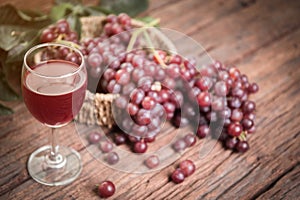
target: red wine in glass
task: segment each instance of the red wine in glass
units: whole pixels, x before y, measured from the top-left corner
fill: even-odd
[[[59,80],[51,79],[47,81],[42,77],[36,76],[31,73],[25,75],[22,87],[24,100],[29,110],[35,118],[41,122],[50,126],[56,126],[63,125],[71,121],[76,114],[78,114],[84,100],[84,96],[87,84],[85,74],[82,72]],[[79,66],[74,63],[62,60],[51,60],[32,67],[33,71],[40,74],[51,77],[75,72]]]

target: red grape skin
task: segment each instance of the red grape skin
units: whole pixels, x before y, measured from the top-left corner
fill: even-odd
[[[169,65],[167,69],[167,74],[171,77],[175,79],[176,78],[180,76],[180,69],[179,65],[174,63],[173,65],[173,63]]]
[[[137,112],[136,117],[136,122],[140,125],[148,125],[151,121],[151,114],[149,110],[143,109],[141,109]]]
[[[177,152],[179,152],[185,150],[185,149],[187,146],[186,141],[185,143],[184,139],[178,139],[173,145],[173,149]]]
[[[229,70],[229,74],[232,79],[235,80],[240,77],[241,73],[240,72],[237,68],[233,67],[232,66]]]
[[[238,139],[235,137],[230,137],[226,139],[225,143],[226,147],[230,149],[234,149],[238,142]]]
[[[231,115],[230,119],[233,121],[238,122],[242,120],[243,116],[243,112],[239,109],[233,109],[231,113]]]
[[[143,69],[137,68],[135,68],[132,73],[132,77],[133,81],[138,82],[144,75],[145,74]]]
[[[122,89],[122,94],[126,96],[130,95],[130,94],[135,88],[135,84],[133,83],[129,83],[125,85],[124,85]]]
[[[105,80],[109,81],[113,79],[115,75],[115,71],[113,69],[109,68],[107,69],[106,69],[103,75]]]
[[[99,196],[103,198],[107,198],[111,196],[115,193],[115,185],[110,181],[105,181],[101,183],[98,187],[98,192]]]
[[[58,31],[58,33],[63,34],[68,34],[69,30],[70,30],[69,25],[67,21],[68,20],[62,19],[60,20],[56,23],[56,24]]]
[[[255,93],[259,91],[259,85],[258,87],[257,83],[252,83],[249,87],[248,89],[249,93]]]
[[[112,165],[116,164],[119,160],[119,155],[115,152],[109,152],[106,156],[106,157],[105,159],[108,164]]]
[[[119,96],[115,101],[115,105],[119,108],[123,109],[127,107],[127,101],[126,97],[122,96]]]
[[[165,102],[163,105],[163,106],[167,113],[173,113],[175,110],[175,105],[173,103],[169,102]]]
[[[135,143],[139,141],[141,141],[141,137],[130,135],[128,135],[128,138],[130,142]]]
[[[244,129],[244,130],[248,130],[251,129],[254,124],[252,120],[246,118],[242,120],[242,125]]]
[[[145,96],[145,92],[143,90],[139,89],[135,89],[131,94],[131,101],[136,104],[137,104],[137,105],[141,103]]]
[[[256,130],[256,128],[254,124],[248,131],[247,129],[247,133],[250,134],[254,133]]]
[[[143,99],[142,104],[143,108],[148,109],[146,110],[150,110],[153,109],[156,103],[153,98],[147,96]]]
[[[198,104],[203,107],[210,106],[211,102],[211,97],[209,93],[207,92],[202,92],[197,96]]]
[[[126,136],[125,135],[120,133],[116,133],[115,135],[114,133],[114,143],[115,141],[116,145],[120,145],[125,143],[126,141]]]
[[[206,124],[204,125],[199,126],[197,132],[197,136],[200,138],[204,138],[208,135],[210,134],[210,129]]]
[[[228,127],[228,133],[233,136],[239,136],[242,132],[243,129],[240,123],[236,122],[237,123],[231,123]]]
[[[240,152],[244,153],[244,152],[248,151],[249,147],[249,145],[247,141],[239,141],[236,146],[235,148],[236,148],[238,152]]]
[[[196,168],[194,163],[190,160],[185,160],[181,162],[179,166],[179,167],[183,172],[185,177],[187,177],[194,173]]]
[[[47,29],[46,29],[42,32],[40,40],[42,43],[51,42],[55,39],[55,35],[54,34],[51,30]]]
[[[243,111],[246,113],[251,113],[255,110],[256,106],[256,104],[252,101],[249,100],[245,101],[242,107]]]
[[[173,121],[172,121],[174,126],[178,128],[180,127],[184,127],[188,125],[189,123],[189,122],[188,118],[184,117],[179,114],[176,114],[174,118],[173,116]],[[189,136],[187,140],[191,139],[189,138]]]
[[[121,85],[125,85],[129,83],[130,79],[130,75],[126,69],[120,69],[116,72],[115,77],[115,78],[118,84],[119,83]]]
[[[184,140],[188,147],[194,146],[196,144],[196,140],[197,140],[195,135],[192,133],[190,133],[184,136]]]
[[[131,133],[132,131],[132,136],[140,137],[144,137],[146,134],[148,130],[148,127],[146,125],[142,125],[134,124],[132,127]]]
[[[107,86],[107,89],[110,93],[114,93],[115,94],[120,92],[121,91],[121,87],[117,82],[116,84],[116,79],[115,81],[114,79],[110,81]]]
[[[99,133],[95,132],[91,132],[93,133],[90,133],[88,137],[88,141],[92,144],[98,143],[101,139],[102,137]]]
[[[145,160],[145,165],[150,169],[152,169],[158,166],[160,162],[159,158],[157,157],[159,156],[153,155],[152,155]]]
[[[147,143],[146,143],[142,141],[139,141],[134,144],[134,149],[133,149],[135,153],[145,153],[147,149]]]
[[[145,142],[147,143],[151,143],[155,141],[156,140],[156,136],[146,136],[144,139]]]
[[[117,16],[113,14],[109,14],[106,18],[106,21],[110,23],[116,23],[118,19],[118,17]]]
[[[128,112],[131,116],[136,115],[139,110],[139,108],[136,104],[132,103],[129,103],[127,107],[127,110]]]
[[[215,93],[219,96],[226,96],[228,92],[228,90],[225,82],[221,81],[220,81],[216,83],[214,87]]]
[[[212,80],[208,77],[205,76],[200,79],[196,80],[195,85],[196,86],[202,91],[206,91],[210,89],[211,88],[213,84]]]
[[[117,18],[118,18],[118,21],[120,24],[125,26],[126,25],[130,25],[131,23],[131,19],[128,15],[124,13],[120,13]]]
[[[107,141],[101,141],[100,144],[100,148],[103,153],[107,153],[110,152],[113,148],[113,144],[111,142]]]
[[[229,107],[234,108],[239,108],[240,107],[242,103],[240,99],[236,97],[230,97],[232,98],[228,100],[228,103]]]
[[[92,53],[91,55],[90,53],[87,59],[87,62],[89,66],[94,68],[99,67],[101,66],[102,62],[102,58],[100,54],[96,53]]]
[[[179,168],[177,169],[172,173],[171,178],[173,182],[177,184],[183,182],[185,178],[184,172]]]
[[[182,60],[181,56],[177,55],[174,55],[170,57],[169,62],[170,63],[174,63],[179,65],[180,63],[181,65]]]

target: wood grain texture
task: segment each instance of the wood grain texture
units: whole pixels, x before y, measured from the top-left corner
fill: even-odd
[[[300,85],[300,1],[288,0],[269,0],[246,1],[247,5],[237,0],[169,0],[165,1],[151,0],[149,10],[142,15],[149,15],[160,18],[163,27],[177,30],[190,36],[203,45],[211,56],[224,62],[237,65],[242,72],[247,74],[250,80],[257,82],[260,86],[260,92],[251,98],[257,102],[257,132],[250,137],[250,144],[251,148],[246,154],[238,154],[224,149],[219,142],[208,155],[201,159],[199,157],[199,150],[204,144],[209,145],[215,142],[211,139],[200,140],[195,147],[184,152],[181,157],[170,165],[158,171],[144,174],[125,173],[108,167],[95,159],[84,146],[82,141],[76,133],[73,123],[60,130],[59,139],[62,144],[72,147],[79,151],[82,157],[84,167],[82,173],[78,179],[70,185],[57,187],[49,187],[41,185],[32,180],[27,173],[26,164],[29,155],[37,148],[47,143],[47,134],[49,130],[34,119],[27,110],[22,102],[9,103],[14,107],[15,114],[7,117],[0,117],[0,199],[56,199],[100,199],[93,190],[96,184],[106,179],[112,180],[117,187],[116,195],[108,199],[132,200],[139,199],[269,199],[300,199],[300,181]],[[181,184],[176,185],[169,181],[169,175],[175,169],[179,162],[188,158],[195,162],[197,169],[195,173]],[[44,10],[49,10],[51,3],[40,3],[34,0],[23,7],[37,5]],[[9,1],[17,6],[20,1],[16,0]]]

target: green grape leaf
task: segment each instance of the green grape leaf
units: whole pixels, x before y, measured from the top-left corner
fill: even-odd
[[[159,22],[159,19],[151,17],[152,16],[145,16],[147,17],[142,17],[134,18],[145,23],[146,24],[152,24],[150,23],[158,20]],[[154,25],[157,26],[159,25]]]
[[[22,26],[8,25],[0,25],[0,36],[1,34],[0,41],[0,48],[1,48],[6,51],[8,51],[21,42],[23,42],[27,37],[27,36],[33,29]]]
[[[32,31],[27,31],[24,37],[24,40],[20,43],[19,43],[11,49],[8,52],[6,63],[11,63],[19,61],[22,61],[26,51],[33,46],[39,43],[39,35],[40,31],[36,30],[30,30]]]
[[[56,21],[62,18],[63,18],[72,11],[73,7],[74,6],[70,3],[63,3],[59,4],[55,6],[53,6],[50,12],[50,18],[54,21]]]
[[[148,0],[101,0],[100,2],[102,7],[106,9],[110,10],[115,13],[118,14],[123,12],[126,13],[131,16],[135,16],[144,11],[148,8],[149,3]]]
[[[9,115],[13,113],[13,110],[1,104],[0,105],[0,116],[7,115]]]
[[[88,15],[95,16],[107,15],[112,13],[111,11],[102,7],[98,6],[88,6],[86,7],[85,8],[85,9],[88,14]]]

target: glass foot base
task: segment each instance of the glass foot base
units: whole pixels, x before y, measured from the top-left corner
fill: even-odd
[[[80,154],[76,151],[74,149],[62,146],[59,147],[59,154],[60,152],[59,158],[60,162],[57,164],[49,163],[49,159],[48,154],[49,156],[51,150],[51,146],[43,146],[32,153],[29,158],[27,165],[30,176],[36,181],[42,184],[51,186],[55,186],[64,185],[70,183],[76,179],[80,174],[82,169],[81,160]]]

